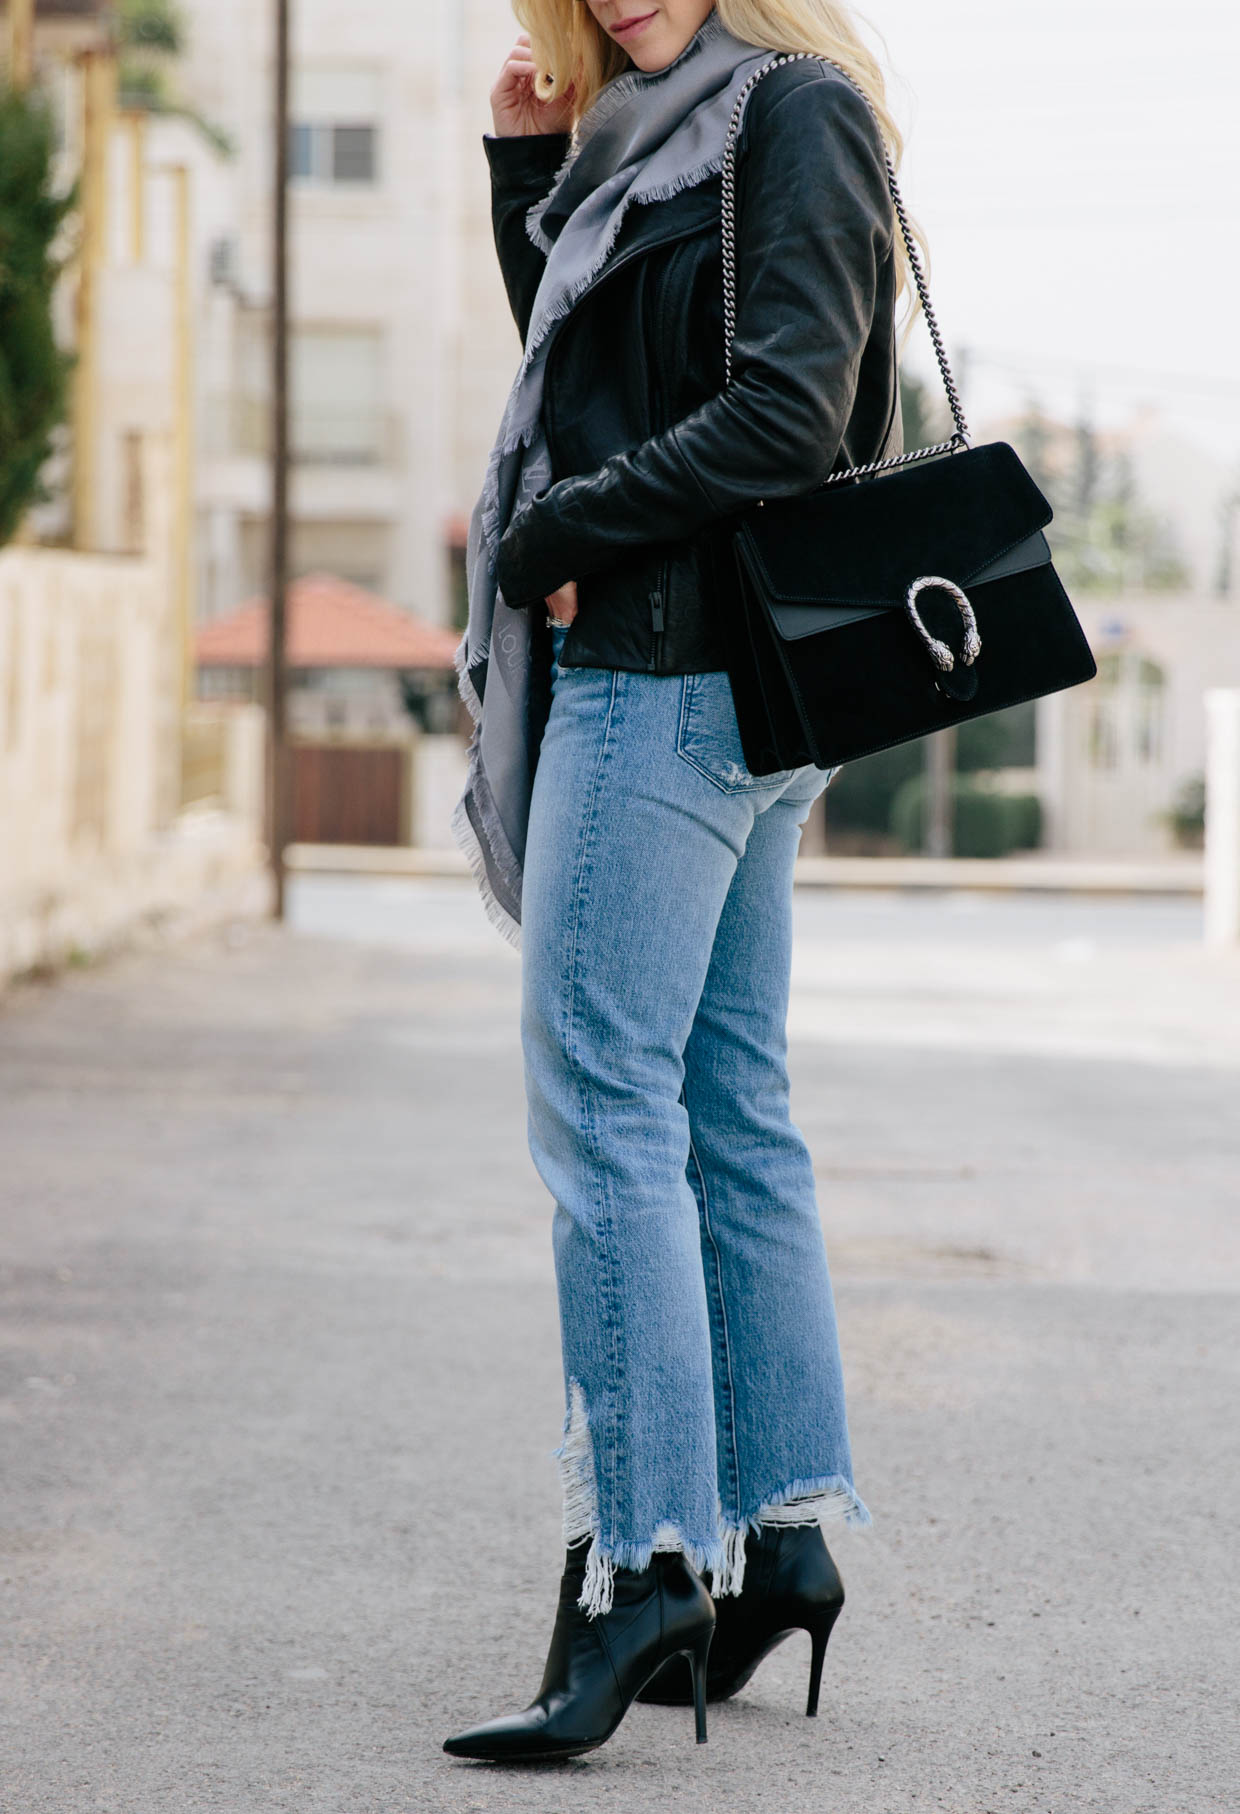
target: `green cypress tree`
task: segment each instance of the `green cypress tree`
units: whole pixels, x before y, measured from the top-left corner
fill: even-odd
[[[55,245],[74,198],[55,194],[53,185],[54,127],[47,105],[35,94],[0,86],[0,546],[12,537],[27,507],[40,496],[39,474],[51,450],[52,431],[64,420],[69,359],[56,343],[52,316],[53,294],[61,267]]]

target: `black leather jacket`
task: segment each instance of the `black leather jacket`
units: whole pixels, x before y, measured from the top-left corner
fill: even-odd
[[[730,519],[746,503],[805,490],[832,471],[901,450],[895,339],[894,223],[879,133],[863,101],[848,82],[818,62],[779,68],[757,85],[746,110],[737,161],[737,328],[731,384],[724,383],[719,177],[657,203],[630,207],[607,268],[562,325],[548,357],[543,408],[554,482],[514,517],[500,544],[496,576],[509,606],[535,605],[569,579],[579,584],[579,612],[559,657],[564,664],[684,674],[725,667],[718,620],[736,586],[729,543]],[[569,145],[564,135],[485,139],[492,175],[494,236],[511,305],[523,340],[544,260],[525,232],[525,213],[548,189]]]

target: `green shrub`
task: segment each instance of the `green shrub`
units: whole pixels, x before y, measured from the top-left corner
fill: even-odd
[[[1022,850],[1039,848],[1042,842],[1043,828],[1043,814],[1041,797],[1035,794],[1012,794],[1006,796],[1011,816],[1012,840],[1011,848]]]
[[[1202,848],[1204,840],[1206,802],[1206,784],[1204,774],[1197,773],[1187,778],[1181,785],[1167,817],[1177,845],[1184,848]]]
[[[922,772],[925,758],[922,741],[914,741],[847,762],[832,780],[825,796],[828,825],[833,830],[885,832],[888,827],[893,797],[907,779]]]
[[[825,797],[827,823],[831,830],[883,833],[888,831],[895,794],[905,781],[924,772],[926,740],[919,739],[846,763],[831,783]],[[957,731],[956,766],[961,774],[1006,767],[1032,767],[1035,761],[1035,710],[1031,702],[960,724]]]
[[[1036,761],[1036,702],[1029,701],[962,723],[957,730],[957,767],[962,773],[1009,767],[1033,767]]]
[[[964,857],[999,857],[1017,849],[1037,848],[1041,835],[1041,804],[1037,795],[1014,795],[987,790],[958,775],[953,782],[953,854]],[[921,852],[925,842],[927,783],[923,773],[911,777],[899,787],[891,806],[890,831],[907,852]]]
[[[180,55],[184,48],[185,34],[184,22],[179,8],[164,0],[119,0],[116,10],[117,37],[125,48],[135,47],[173,56]]]
[[[50,112],[39,96],[0,86],[0,546],[14,534],[27,507],[40,496],[39,474],[51,451],[51,434],[64,418],[69,360],[56,344],[52,316],[53,295],[61,265],[53,249],[73,199],[53,193],[52,178],[55,135]]]

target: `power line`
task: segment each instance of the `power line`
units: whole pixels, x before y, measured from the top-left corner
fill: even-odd
[[[1054,374],[1080,382],[1114,382],[1127,384],[1136,389],[1172,390],[1182,395],[1196,395],[1213,400],[1240,398],[1240,379],[1213,378],[1205,374],[1164,372],[1103,361],[1083,361],[1007,350],[978,348],[970,344],[969,357],[977,365],[1023,374],[1027,372]]]

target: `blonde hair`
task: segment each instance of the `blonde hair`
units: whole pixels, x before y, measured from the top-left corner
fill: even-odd
[[[904,140],[888,107],[882,66],[861,37],[852,8],[825,0],[717,0],[715,8],[724,27],[741,41],[778,52],[810,52],[839,63],[861,88],[874,109],[893,166],[899,168]],[[515,15],[531,37],[535,59],[545,72],[539,91],[542,99],[555,99],[572,86],[574,117],[580,119],[606,83],[631,66],[626,52],[597,23],[589,6],[578,0],[513,0]],[[902,345],[920,309],[907,250],[896,225],[894,249],[898,296],[908,293],[909,305],[901,337]],[[928,248],[919,227],[909,224],[928,269]]]

